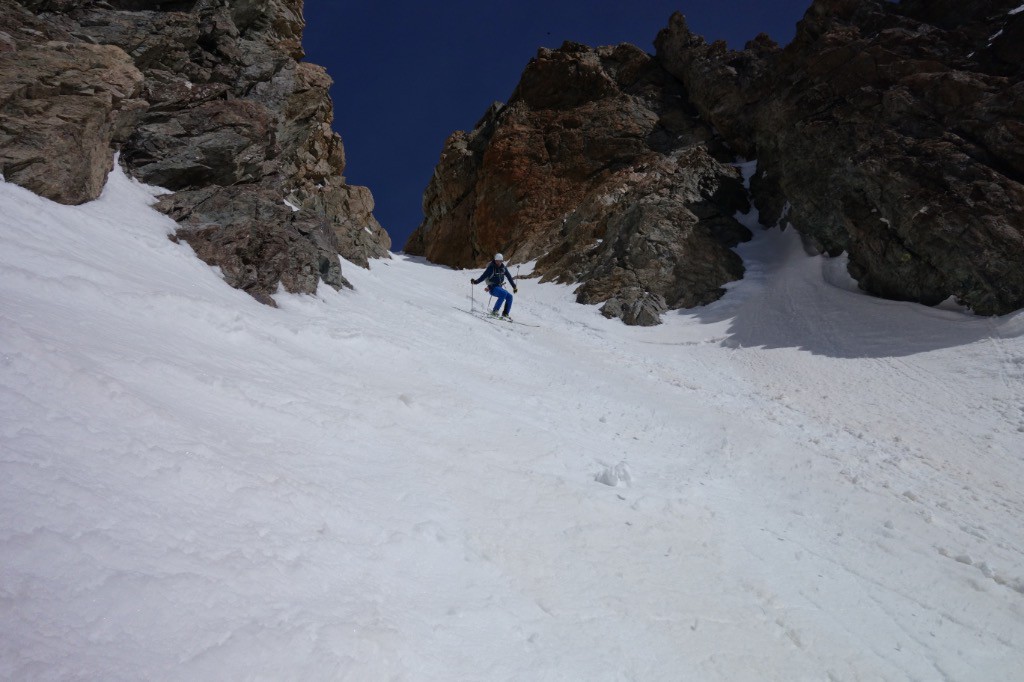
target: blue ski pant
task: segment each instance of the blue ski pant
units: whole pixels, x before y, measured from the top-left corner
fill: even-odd
[[[492,311],[497,312],[502,306],[504,303],[504,313],[508,314],[510,311],[513,299],[512,294],[501,287],[492,287],[489,293],[497,299]]]

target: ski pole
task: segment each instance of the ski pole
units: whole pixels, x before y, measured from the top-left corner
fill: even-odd
[[[471,283],[471,306],[470,313],[474,312],[475,308],[475,299],[474,288],[472,282]]]

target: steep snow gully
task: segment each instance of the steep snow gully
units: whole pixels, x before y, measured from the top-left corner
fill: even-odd
[[[660,328],[628,328],[574,302],[571,288],[523,279],[513,312],[539,328],[484,323],[456,309],[470,304],[467,275],[403,256],[344,271],[356,290],[301,297],[279,293],[275,311],[228,287],[184,246],[166,239],[175,226],[149,207],[153,192],[115,171],[102,198],[79,208],[52,204],[10,184],[0,187],[0,679],[200,680],[1013,680],[1024,668],[1024,315],[981,319],[950,306],[935,309],[866,297],[849,284],[841,261],[808,256],[793,231],[763,231],[740,249],[749,273],[713,306],[669,315]]]

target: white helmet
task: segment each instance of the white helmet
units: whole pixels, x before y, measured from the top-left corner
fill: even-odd
[[[503,254],[499,253],[497,253],[494,257],[494,261],[501,262],[505,261],[504,260]]]

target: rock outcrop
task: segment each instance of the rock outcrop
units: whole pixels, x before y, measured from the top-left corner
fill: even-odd
[[[144,78],[127,54],[115,47],[85,43],[62,31],[52,29],[18,4],[0,2],[0,133],[0,170],[9,181],[65,204],[80,204],[98,196],[112,167],[112,145],[125,141],[139,114],[148,106],[140,97]]]
[[[689,30],[681,14],[656,39],[659,61],[684,83],[694,105],[737,152],[759,159],[752,190],[764,222],[789,221],[819,250],[830,254],[849,253],[849,272],[866,291],[885,297],[934,304],[952,296],[981,314],[1002,314],[1024,307],[1024,83],[1021,78],[1024,13],[1011,13],[1019,2],[928,2],[907,0],[897,4],[875,0],[816,0],[800,23],[795,40],[782,51],[761,38],[737,53],[718,43],[709,45]]]
[[[77,203],[97,197],[116,147],[123,165],[137,179],[173,190],[157,206],[180,223],[176,238],[189,242],[202,259],[221,268],[227,282],[270,304],[279,285],[291,292],[312,293],[320,280],[334,287],[346,286],[337,253],[361,265],[388,255],[390,240],[372,215],[373,202],[368,189],[346,185],[343,175],[345,161],[341,138],[331,130],[330,79],[321,67],[301,62],[302,0],[107,0],[0,0],[5,17],[0,26],[0,72],[4,80],[0,159],[5,177],[58,201]],[[55,160],[41,139],[84,150]],[[77,131],[80,141],[64,129]],[[37,180],[48,177],[52,187]]]
[[[542,49],[527,67],[507,105],[494,104],[472,131],[452,134],[424,197],[425,218],[404,249],[454,267],[479,267],[497,250],[520,262],[538,258],[536,272],[545,278],[579,283],[578,300],[585,303],[605,302],[602,312],[632,324],[656,324],[665,310],[704,304],[721,296],[724,284],[743,275],[742,261],[728,248],[751,236],[733,217],[747,205],[738,170],[729,165],[710,127],[696,119],[680,84],[649,55],[630,45],[596,48],[566,42],[559,50]]]
[[[815,0],[799,25],[795,40],[783,50],[763,33],[738,52],[693,34],[678,13],[657,37],[655,62],[632,46],[592,49],[570,43],[557,51],[543,50],[529,65],[508,105],[494,105],[472,132],[456,132],[447,143],[424,199],[425,220],[405,249],[456,267],[475,266],[497,249],[520,260],[537,259],[541,275],[579,283],[580,302],[606,302],[603,311],[632,323],[651,324],[663,310],[707,303],[743,269],[728,247],[745,237],[730,218],[742,201],[723,163],[740,156],[759,160],[750,188],[764,225],[795,225],[809,246],[830,255],[849,254],[849,272],[866,291],[885,297],[934,304],[953,296],[979,314],[1002,314],[1024,307],[1024,17],[1017,0],[902,0]]]
[[[734,213],[750,208],[734,169],[715,160],[703,145],[694,145],[652,159],[647,163],[618,171],[584,197],[558,230],[558,245],[538,260],[537,269],[545,279],[582,283],[577,290],[577,301],[586,304],[604,303],[601,310],[605,316],[621,318],[626,324],[647,326],[659,324],[661,314],[669,310],[699,306],[715,301],[724,293],[723,284],[743,277],[744,269],[741,258],[730,248],[751,237],[749,231],[735,220]]]

